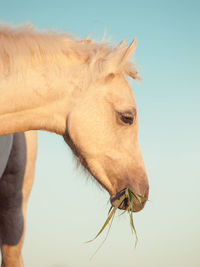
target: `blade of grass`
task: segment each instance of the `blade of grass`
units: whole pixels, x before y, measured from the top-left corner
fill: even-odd
[[[131,191],[131,193],[136,199],[140,205],[142,204],[141,201],[134,192]]]
[[[108,212],[108,216],[113,208],[113,206],[111,206]]]
[[[98,247],[94,253],[90,258],[91,261],[92,259],[103,245],[107,238],[109,233],[114,219],[115,213],[114,214],[112,217],[111,221],[109,222],[109,226],[108,230],[104,239]]]
[[[135,226],[134,225],[133,219],[132,212],[129,213],[130,219],[131,230],[134,231],[136,239],[135,244],[135,249],[138,241],[138,238]]]
[[[87,243],[92,242],[94,240],[100,235],[107,225],[114,214],[125,198],[125,195],[124,195],[118,200],[116,205],[110,213],[105,222],[100,230],[94,238],[88,241],[85,242]]]
[[[127,212],[127,210],[125,210],[120,214],[118,215],[120,216],[124,215],[123,214]]]
[[[129,189],[128,188],[127,192],[130,203],[132,203],[132,191]]]
[[[137,196],[138,196],[142,199],[148,201],[148,198],[145,197],[141,195],[137,194]]]

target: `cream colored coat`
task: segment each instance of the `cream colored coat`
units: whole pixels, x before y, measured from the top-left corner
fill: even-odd
[[[64,34],[51,33],[39,33],[27,27],[16,29],[3,25],[0,29],[0,135],[22,132],[25,132],[26,144],[26,168],[24,175],[22,190],[23,198],[21,205],[23,213],[23,220],[25,220],[25,209],[33,178],[36,149],[35,133],[29,130],[43,130],[53,132],[63,136],[81,162],[95,178],[110,194],[111,200],[114,206],[114,200],[120,191],[128,187],[137,193],[146,197],[148,196],[148,181],[137,139],[138,126],[136,105],[132,91],[126,80],[125,75],[138,79],[137,72],[128,60],[135,48],[136,40],[134,40],[130,46],[126,46],[123,40],[118,47],[114,47],[109,44],[98,44],[88,40],[76,41]],[[24,229],[18,243],[13,246],[2,242],[2,248],[4,267],[22,267],[21,250],[24,233]],[[144,206],[145,200],[141,206],[134,202],[134,211],[140,211]]]

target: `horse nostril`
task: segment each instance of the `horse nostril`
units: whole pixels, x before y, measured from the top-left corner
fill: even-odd
[[[121,209],[122,209],[126,210],[129,206],[129,199],[127,198],[126,197],[119,207]]]
[[[125,198],[124,201],[124,207],[125,209],[128,208],[129,202],[128,198]]]

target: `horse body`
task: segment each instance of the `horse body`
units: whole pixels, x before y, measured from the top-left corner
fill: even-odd
[[[0,137],[0,153],[1,157],[0,158],[0,179],[6,167],[8,159],[10,155],[11,150],[13,142],[13,134],[9,134],[11,135],[1,136]]]
[[[23,241],[25,220],[25,210],[33,179],[36,150],[36,141],[35,134],[32,130],[44,130],[56,133],[63,137],[82,164],[103,187],[109,192],[113,206],[119,193],[127,187],[144,197],[148,197],[148,181],[137,139],[138,126],[136,105],[132,91],[124,76],[128,75],[134,78],[138,78],[136,71],[128,61],[135,48],[135,41],[129,46],[125,46],[124,40],[119,46],[114,48],[105,44],[97,44],[89,40],[75,41],[64,34],[48,33],[39,33],[27,28],[13,29],[6,26],[0,28],[0,135],[13,134],[13,144],[6,168],[0,181],[0,241],[3,258],[2,266],[11,267],[22,267],[21,249]],[[140,211],[145,206],[145,199],[140,206],[134,199],[134,211]]]
[[[25,229],[25,224],[26,208],[28,199],[32,185],[34,176],[34,168],[35,164],[37,143],[36,140],[36,132],[32,131],[24,133],[17,133],[13,134],[13,142],[10,155],[7,164],[6,168],[0,180],[0,242],[2,254],[2,267],[22,267],[23,263],[21,254],[21,250],[23,242]]]

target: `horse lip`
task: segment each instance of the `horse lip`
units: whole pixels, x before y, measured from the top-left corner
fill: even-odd
[[[124,195],[126,188],[122,189],[121,191],[117,192],[117,194],[113,197],[110,199],[111,204],[115,201],[120,199],[122,195]]]

